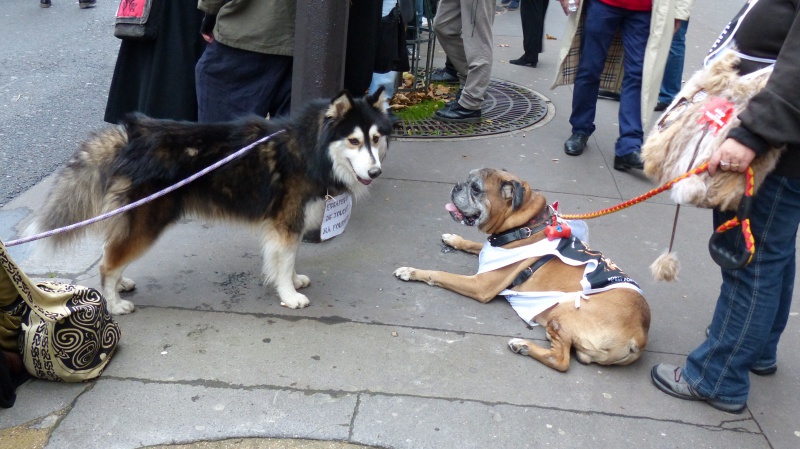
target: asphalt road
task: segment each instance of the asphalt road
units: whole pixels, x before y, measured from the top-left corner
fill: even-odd
[[[113,35],[113,18],[118,2],[100,0],[96,8],[79,10],[76,0],[53,0],[51,9],[41,9],[36,0],[3,0],[0,19],[3,41],[0,45],[0,207],[59,168],[75,150],[77,144],[92,130],[104,126],[102,119],[119,42]]]

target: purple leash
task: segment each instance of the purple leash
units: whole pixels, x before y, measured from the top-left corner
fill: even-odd
[[[173,185],[130,204],[87,220],[24,238],[10,241],[5,243],[5,247],[11,247],[19,244],[26,243],[37,240],[92,224],[125,212],[153,200],[165,195],[183,186],[239,157],[257,145],[262,143],[285,131],[281,130],[264,137],[250,144],[225,158],[193,175]]]

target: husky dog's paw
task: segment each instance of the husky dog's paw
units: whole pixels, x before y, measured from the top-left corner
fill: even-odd
[[[310,303],[309,299],[304,295],[300,293],[295,292],[294,294],[281,295],[281,305],[288,308],[295,309],[307,307]]]
[[[306,287],[311,284],[310,283],[310,279],[308,276],[304,275],[298,275],[296,273],[293,277],[293,284],[296,290],[297,289],[298,289]]]
[[[509,340],[508,345],[510,350],[516,353],[523,355],[528,355],[528,344],[526,340],[518,338],[513,339]]]
[[[398,278],[405,281],[409,281],[413,280],[413,274],[415,269],[411,267],[400,267],[394,271],[394,275]]]
[[[117,292],[126,292],[131,291],[135,289],[135,282],[131,279],[122,277],[118,282],[116,286]]]
[[[130,313],[134,311],[135,306],[131,301],[120,299],[109,301],[107,303],[109,312],[113,315],[121,315]]]
[[[455,234],[451,234],[445,233],[447,234],[442,234],[442,241],[447,245],[454,248],[456,247],[456,241],[461,237]]]

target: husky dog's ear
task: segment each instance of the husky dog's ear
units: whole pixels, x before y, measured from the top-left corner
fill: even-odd
[[[353,100],[350,94],[347,90],[342,90],[337,96],[333,98],[329,107],[326,113],[326,117],[336,120],[345,115],[353,106]]]
[[[503,198],[512,201],[512,210],[515,211],[521,206],[525,197],[526,189],[519,181],[507,181],[502,183],[501,189]]]
[[[386,105],[386,95],[384,86],[380,86],[372,95],[368,96],[367,101],[376,109],[386,114],[385,103]]]

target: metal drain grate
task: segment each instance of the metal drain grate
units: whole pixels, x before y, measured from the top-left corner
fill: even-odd
[[[457,138],[487,136],[510,132],[530,127],[546,117],[548,111],[547,100],[534,91],[519,85],[499,80],[491,80],[487,92],[482,109],[482,119],[480,123],[454,123],[440,121],[432,117],[428,119],[411,122],[403,120],[395,125],[394,136],[399,139],[429,138]]]

